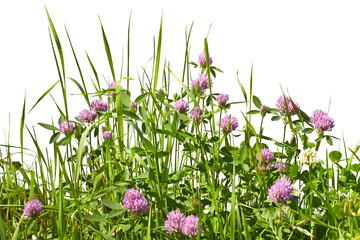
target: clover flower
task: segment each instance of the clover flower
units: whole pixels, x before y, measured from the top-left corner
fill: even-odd
[[[192,92],[196,93],[197,94],[202,94],[206,91],[205,90],[209,88],[209,81],[207,75],[205,73],[201,73],[203,74],[200,74],[198,79],[192,80],[190,87]],[[211,81],[211,87],[213,84],[212,79]]]
[[[237,128],[239,124],[238,125],[238,121],[236,117],[232,117],[233,116],[229,115],[221,119],[221,121],[220,126],[223,133],[227,132],[231,132]],[[231,122],[230,123],[230,119],[231,117]],[[218,124],[219,126],[219,123]]]
[[[100,100],[93,100],[91,103],[91,107],[93,111],[101,111],[106,112],[108,108],[108,103],[104,101]]]
[[[285,102],[283,96],[280,96],[277,101],[276,107],[280,110],[280,112],[285,114],[286,113],[286,109]],[[294,115],[296,114],[295,110],[292,105],[291,102],[290,98],[286,96],[286,101],[287,105],[290,115]],[[298,110],[299,108],[300,110],[300,105],[298,103],[294,102],[294,103]]]
[[[202,111],[200,107],[198,106],[196,106],[192,112],[190,114],[190,118],[192,118],[195,123],[199,123],[201,121],[201,117]]]
[[[269,199],[275,202],[282,203],[291,200],[293,197],[292,193],[294,189],[294,184],[291,184],[290,178],[286,178],[283,176],[279,179],[278,179],[276,183],[270,187],[269,191],[268,196]]]
[[[184,235],[191,237],[196,236],[198,232],[198,228],[199,218],[193,215],[189,215],[191,216],[186,217],[182,222],[181,230]],[[201,232],[203,232],[203,226],[201,226]]]
[[[310,119],[312,123],[315,128],[316,129],[321,132],[326,131],[331,131],[334,126],[335,126],[334,123],[333,119],[328,116],[324,111],[320,110],[315,110],[312,117],[310,117]]]
[[[261,149],[262,162],[267,163],[271,162],[274,159],[274,155],[269,149],[265,148],[263,149]],[[256,158],[259,160],[258,154],[256,152]]]
[[[314,165],[318,163],[319,161],[318,157],[317,152],[311,149],[309,149],[303,150],[305,149],[301,150],[299,157],[299,161],[304,164],[309,165]]]
[[[281,173],[285,173],[286,171],[286,165],[283,163],[282,162],[278,163],[277,162],[269,166],[270,169],[279,169]]]
[[[109,131],[104,131],[102,135],[104,140],[111,139],[112,137],[112,133]]]
[[[223,94],[223,93],[221,94],[216,97],[216,101],[218,102],[218,107],[220,108],[224,108],[229,99],[229,96],[227,94]]]
[[[122,201],[124,205],[122,207],[126,209],[128,209],[128,211],[133,213],[133,216],[147,212],[148,212],[148,203],[144,196],[141,194],[139,190],[131,188],[127,190]]]
[[[136,102],[132,101],[131,101],[129,105],[130,111],[134,113],[136,113],[137,109],[137,105]]]
[[[24,219],[35,216],[39,215],[42,209],[42,205],[41,202],[35,199],[33,199],[25,203],[23,211],[25,214],[25,215]]]
[[[184,215],[180,211],[176,210],[172,210],[167,216],[167,220],[165,222],[165,228],[167,228],[166,234],[167,233],[177,233],[181,232],[181,227],[183,222],[185,218]]]
[[[116,83],[114,80],[111,84],[110,82],[108,89],[116,89]],[[110,95],[110,96],[114,98],[115,96],[116,98],[116,92],[112,92],[108,94]],[[121,86],[120,84],[120,88],[124,88]]]
[[[176,101],[174,105],[174,106],[180,114],[181,113],[185,113],[189,110],[189,106],[187,102],[188,101],[182,100],[184,99],[180,99]]]
[[[68,134],[70,134],[70,136],[73,132],[75,127],[73,123],[71,122],[68,123],[65,119],[59,126],[59,131],[62,132],[67,135]]]
[[[202,69],[206,68],[206,56],[205,52],[204,52],[200,54],[198,60],[198,62],[200,66]],[[212,61],[213,62],[211,57],[210,56],[209,54],[209,65],[212,65]]]
[[[97,116],[97,113],[95,111],[91,111],[87,109],[85,109],[80,112],[78,117],[80,121],[87,123],[90,123],[94,121]]]

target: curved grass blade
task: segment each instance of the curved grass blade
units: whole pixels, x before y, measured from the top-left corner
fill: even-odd
[[[59,79],[58,81],[57,81],[46,91],[41,95],[37,101],[33,106],[28,113],[30,113],[37,104],[51,91],[60,81]]]
[[[162,38],[162,23],[163,15],[162,13],[161,19],[159,33],[158,37],[158,41],[156,53],[155,71],[154,81],[153,90],[153,94],[155,95],[157,87],[159,71],[160,61],[161,50]]]
[[[106,52],[108,59],[109,64],[112,75],[114,81],[116,81],[115,73],[113,65],[113,62],[110,49],[106,35],[101,21],[100,16],[99,18],[101,26],[102,33],[103,39],[104,44]]]
[[[22,113],[20,127],[20,139],[21,155],[21,159],[22,163],[24,162],[23,159],[23,149],[24,143],[23,138],[23,134],[25,119],[25,112],[26,96],[26,91],[25,93],[23,106]]]

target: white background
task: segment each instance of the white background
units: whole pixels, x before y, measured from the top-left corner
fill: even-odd
[[[153,53],[153,36],[157,38],[161,15],[163,10],[163,33],[162,64],[165,59],[170,62],[172,70],[180,77],[182,73],[185,47],[185,28],[189,29],[194,20],[191,38],[191,60],[196,62],[199,54],[203,51],[203,41],[212,25],[208,39],[210,53],[213,59],[213,64],[225,72],[214,79],[215,91],[230,94],[230,101],[243,101],[242,95],[236,79],[236,71],[244,85],[248,90],[251,65],[253,62],[254,70],[254,93],[268,106],[275,107],[276,101],[281,94],[280,84],[310,116],[315,109],[328,110],[330,97],[331,103],[329,114],[335,121],[335,127],[331,134],[340,138],[344,135],[348,146],[353,148],[360,138],[359,123],[360,37],[360,5],[355,1],[103,1],[21,1],[0,1],[0,101],[1,105],[0,126],[0,143],[4,145],[9,129],[9,112],[11,119],[10,145],[19,145],[19,131],[21,111],[26,90],[26,108],[28,112],[38,99],[58,78],[49,38],[48,23],[45,9],[46,5],[59,35],[64,51],[67,76],[80,80],[66,35],[64,26],[66,25],[79,60],[89,91],[93,90],[90,78],[95,79],[86,59],[85,51],[89,54],[98,72],[103,88],[107,88],[106,81],[112,80],[102,40],[99,15],[105,29],[111,49],[118,79],[120,75],[122,48],[126,60],[127,29],[129,16],[131,11],[131,54],[130,76],[136,79],[142,66],[146,66]],[[26,118],[26,124],[30,129],[34,124],[39,139],[46,145],[51,133],[38,126],[37,122],[51,123],[53,116],[55,123],[59,115],[51,98],[47,96]],[[87,105],[81,96],[70,97],[70,118],[74,118]],[[282,122],[271,123],[268,117],[264,134],[274,136],[281,140]],[[59,86],[52,92],[59,105],[63,106]],[[69,80],[67,89],[70,94],[80,93]],[[243,123],[240,111],[231,111],[231,113],[239,118],[241,127]],[[343,149],[342,143],[338,140],[331,149]],[[25,146],[34,149],[31,139],[26,138]],[[193,78],[197,77],[197,68],[192,73]]]

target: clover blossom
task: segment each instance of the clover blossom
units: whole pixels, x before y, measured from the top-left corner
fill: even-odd
[[[91,103],[91,107],[93,111],[101,111],[106,112],[108,108],[108,103],[104,101],[100,100],[93,100]]]
[[[218,102],[218,107],[220,108],[224,108],[227,103],[229,99],[229,96],[227,94],[223,94],[223,93],[221,94],[216,97],[216,101]]]
[[[192,92],[194,92],[196,94],[200,94],[200,95],[204,93],[206,89],[209,89],[209,81],[207,75],[205,73],[201,73],[203,74],[200,74],[198,79],[192,80],[190,87]],[[212,78],[211,80],[211,86],[213,85]]]
[[[187,217],[182,221],[181,230],[183,234],[189,237],[192,237],[197,235],[198,231],[199,218],[193,215],[191,215]],[[201,224],[201,232],[203,232],[203,227]]]
[[[104,140],[111,139],[112,137],[112,133],[109,131],[104,131],[102,135]]]
[[[90,123],[94,121],[97,116],[97,113],[95,111],[91,111],[87,109],[85,109],[80,112],[78,117],[80,121],[87,123]]]
[[[71,122],[68,123],[65,119],[59,126],[59,131],[62,132],[67,135],[70,134],[70,136],[73,132],[75,127],[73,123]]]
[[[110,82],[108,89],[116,89],[116,83],[114,80],[111,84]],[[110,95],[110,96],[114,98],[115,96],[116,98],[116,92],[112,92],[108,94]],[[120,88],[124,88],[121,86],[120,84]]]
[[[24,219],[35,216],[39,215],[42,209],[42,205],[41,202],[35,199],[33,199],[25,203],[23,211],[25,216]]]
[[[137,109],[137,105],[135,101],[131,101],[129,105],[130,110],[131,112],[136,113]]]
[[[291,200],[293,197],[292,192],[294,189],[294,184],[291,184],[290,178],[286,178],[283,176],[279,179],[278,179],[276,183],[270,187],[269,191],[268,196],[269,199],[275,202],[282,203]]]
[[[310,117],[310,120],[314,127],[320,132],[327,131],[331,131],[332,129],[335,125],[333,119],[328,116],[324,111],[320,110],[315,110],[313,114],[314,115]]]
[[[284,100],[283,96],[280,96],[277,101],[276,107],[280,110],[280,112],[285,114],[286,112],[285,100]],[[287,105],[290,115],[295,115],[296,113],[295,109],[294,109],[292,104],[290,98],[286,96],[285,98],[286,100]],[[294,103],[298,110],[299,108],[300,110],[300,105],[298,103],[294,102]]]
[[[286,171],[286,165],[284,163],[280,162],[281,163],[275,162],[277,163],[273,163],[273,164],[268,166],[270,170],[271,169],[279,169],[279,170],[281,173],[285,173]]]
[[[221,121],[220,126],[223,133],[231,132],[237,128],[239,124],[238,125],[238,121],[236,117],[232,117],[233,116],[229,115],[221,119]],[[230,119],[231,117],[231,122],[230,123]],[[219,123],[218,124],[219,126]]]
[[[267,163],[271,162],[274,159],[274,155],[269,149],[265,148],[263,149],[261,149],[262,162]],[[258,154],[256,152],[256,158],[259,160]]]
[[[167,233],[180,233],[182,224],[185,218],[183,214],[178,210],[173,210],[167,215],[167,219],[165,222],[165,228],[167,228],[166,234]]]
[[[187,102],[188,101],[182,100],[184,99],[180,99],[176,101],[174,105],[174,106],[180,114],[181,113],[185,113],[189,110],[189,106]]]
[[[192,112],[190,114],[190,118],[192,118],[195,123],[199,123],[201,121],[201,117],[202,111],[200,107],[198,106],[196,106]]]
[[[206,53],[204,52],[200,54],[198,60],[198,62],[200,66],[202,69],[206,68]],[[212,65],[212,61],[213,62],[211,57],[210,56],[209,54],[209,65]]]
[[[135,215],[140,214],[147,212],[148,212],[148,203],[144,196],[141,194],[139,190],[131,188],[127,190],[122,201],[124,205],[122,207],[126,209],[128,209],[128,211],[133,213],[133,216],[137,216]]]
[[[303,150],[305,149],[301,150],[299,157],[299,161],[304,164],[309,165],[314,165],[318,163],[319,161],[318,157],[317,152],[311,149],[309,149]]]

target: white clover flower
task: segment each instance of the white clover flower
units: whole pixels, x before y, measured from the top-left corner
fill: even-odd
[[[299,156],[299,159],[301,163],[308,165],[314,165],[319,162],[319,158],[318,157],[317,152],[311,149],[305,149],[307,150],[302,150]]]

